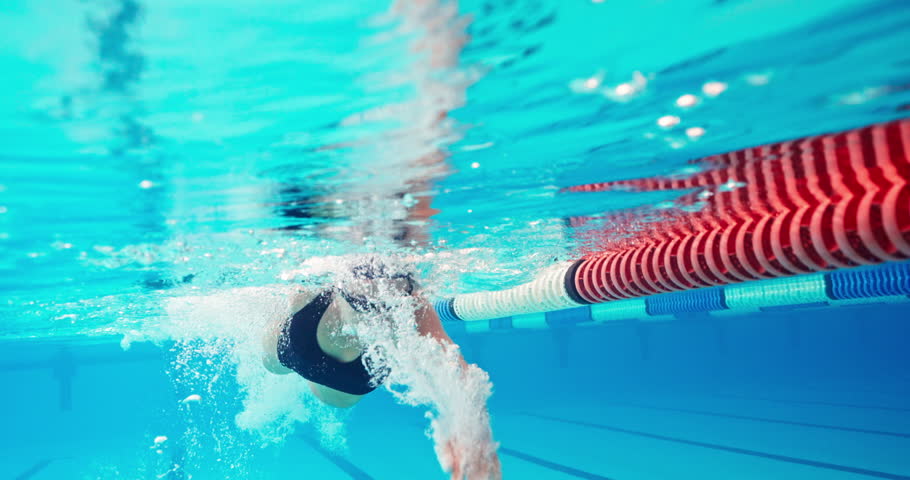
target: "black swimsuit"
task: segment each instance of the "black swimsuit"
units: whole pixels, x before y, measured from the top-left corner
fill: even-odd
[[[375,376],[371,375],[364,362],[370,360],[362,355],[350,362],[341,362],[325,354],[318,344],[317,331],[321,319],[332,302],[335,290],[330,289],[322,292],[284,323],[278,342],[278,357],[281,364],[293,370],[310,381],[353,395],[365,395],[379,386],[389,374],[389,370],[381,367]],[[357,311],[363,313],[377,313],[389,310],[384,304],[371,302],[364,297],[351,295],[339,290],[344,299]],[[409,282],[405,291],[409,296],[414,291],[413,282],[410,275],[383,275],[361,274],[362,277],[371,280],[376,278],[391,279],[404,278]],[[359,274],[355,268],[355,275]]]

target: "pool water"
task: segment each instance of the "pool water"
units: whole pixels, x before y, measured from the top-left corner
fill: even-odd
[[[691,172],[694,157],[907,117],[910,106],[910,6],[901,1],[482,1],[347,2],[325,5],[294,1],[195,2],[120,0],[47,3],[15,0],[1,8],[0,104],[0,380],[5,386],[0,402],[0,477],[19,479],[258,479],[445,479],[428,436],[427,406],[405,407],[381,389],[347,412],[323,407],[293,384],[272,382],[253,361],[256,327],[302,266],[337,269],[337,256],[381,253],[413,262],[430,297],[514,287],[556,262],[579,258],[593,237],[568,220],[626,211],[673,210],[680,192],[564,194],[561,188],[596,182]],[[476,334],[451,330],[466,359],[489,372],[494,391],[489,406],[505,479],[910,479],[910,390],[907,303],[782,310],[746,315]]]

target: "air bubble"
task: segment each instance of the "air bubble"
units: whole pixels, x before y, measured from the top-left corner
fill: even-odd
[[[657,124],[661,127],[666,129],[671,128],[679,124],[681,120],[679,117],[672,115],[666,115],[661,117],[657,120]]]
[[[685,94],[681,96],[676,100],[676,105],[682,108],[688,108],[696,105],[699,101],[698,97],[692,94]]]
[[[715,97],[719,95],[724,92],[727,88],[727,84],[723,82],[715,81],[706,82],[702,87],[702,90],[704,94],[710,97]]]

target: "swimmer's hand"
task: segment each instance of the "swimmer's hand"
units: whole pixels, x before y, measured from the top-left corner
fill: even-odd
[[[465,445],[462,439],[451,439],[443,445],[439,457],[443,464],[444,469],[451,474],[451,480],[501,480],[501,466],[496,450],[496,446],[490,439],[484,444]]]

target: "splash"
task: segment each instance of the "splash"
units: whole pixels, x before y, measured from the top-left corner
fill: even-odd
[[[207,472],[220,478],[250,478],[252,461],[259,449],[280,443],[304,424],[313,429],[327,449],[345,449],[344,413],[321,404],[311,393],[305,380],[295,375],[278,376],[268,373],[262,365],[261,336],[270,321],[290,315],[292,306],[290,302],[294,288],[285,284],[229,289],[210,294],[175,296],[166,301],[167,316],[158,329],[157,338],[173,340],[173,358],[169,372],[175,388],[185,426],[177,444],[182,450],[180,463],[182,472]]]
[[[390,373],[385,387],[401,404],[427,408],[426,417],[430,422],[427,434],[433,441],[438,460],[444,470],[465,472],[469,478],[487,478],[486,470],[494,460],[497,444],[493,442],[489,416],[485,406],[492,392],[492,385],[486,372],[475,365],[462,364],[458,345],[443,343],[432,337],[420,335],[415,328],[408,328],[407,322],[412,322],[413,309],[401,308],[393,315],[396,338],[382,338],[380,329],[367,328],[381,337],[373,337],[367,357],[375,360],[371,364],[388,366]]]
[[[265,444],[280,441],[293,431],[297,422],[314,423],[327,445],[339,446],[343,444],[343,431],[339,428],[337,414],[321,404],[312,396],[306,383],[302,378],[292,375],[278,376],[268,373],[262,365],[261,337],[268,324],[278,318],[285,318],[293,314],[290,300],[296,288],[286,285],[238,288],[203,296],[189,296],[172,298],[167,304],[168,320],[162,327],[164,334],[177,341],[178,354],[175,363],[178,387],[198,384],[199,379],[206,378],[209,384],[202,387],[209,390],[222,374],[235,376],[237,385],[242,393],[242,408],[235,420],[240,429],[256,433]],[[222,359],[221,367],[214,369],[195,369],[191,366],[201,360],[208,368]],[[217,398],[217,392],[210,391],[201,398]]]
[[[329,407],[316,400],[306,381],[296,375],[273,375],[262,364],[262,336],[272,322],[293,315],[292,298],[299,288],[364,288],[352,272],[357,265],[379,261],[376,256],[351,255],[344,257],[313,258],[299,269],[280,274],[287,279],[305,279],[310,283],[239,288],[207,295],[173,297],[167,303],[168,320],[161,325],[161,335],[176,341],[172,376],[181,396],[196,395],[195,401],[183,404],[191,420],[184,437],[197,451],[192,454],[201,460],[212,455],[202,453],[210,448],[216,458],[232,457],[236,468],[242,468],[251,443],[265,446],[281,442],[303,424],[311,424],[326,447],[339,450],[345,447],[344,411]],[[343,325],[336,334],[357,337],[365,352],[363,361],[372,374],[388,373],[384,387],[401,404],[426,409],[427,435],[433,440],[437,456],[443,469],[461,471],[480,479],[485,465],[495,461],[495,450],[486,403],[493,390],[487,373],[476,366],[463,363],[457,345],[420,333],[415,319],[432,311],[428,304],[411,296],[404,296],[392,282],[369,282],[369,295],[390,308],[385,312]],[[402,257],[382,259],[384,264],[397,271],[413,268]],[[207,447],[205,434],[218,436],[218,445]],[[232,391],[242,392],[237,405],[231,406]],[[239,412],[231,419],[223,413],[235,407]],[[193,414],[206,408],[215,412],[209,416]]]
[[[385,388],[402,404],[427,409],[425,416],[430,422],[427,434],[433,441],[440,465],[447,471],[463,472],[470,478],[487,478],[494,463],[497,445],[493,440],[486,405],[493,389],[488,374],[475,365],[467,365],[460,356],[459,348],[440,332],[435,337],[418,327],[418,321],[435,315],[430,305],[414,296],[402,296],[398,285],[393,282],[372,281],[369,287],[373,296],[390,308],[386,313],[369,316],[344,327],[336,334],[356,336],[364,346],[364,363],[374,378],[385,378]],[[345,274],[337,276],[342,288],[357,288],[357,279]],[[348,272],[365,261],[377,262],[376,257],[356,259],[340,268],[340,272]],[[407,271],[407,266],[398,265],[389,268],[393,271]],[[385,264],[393,259],[382,259]]]

